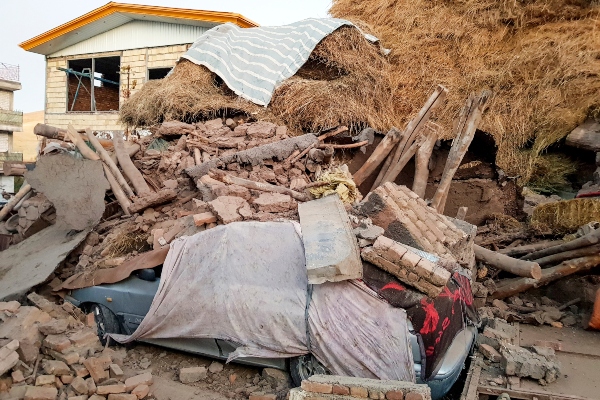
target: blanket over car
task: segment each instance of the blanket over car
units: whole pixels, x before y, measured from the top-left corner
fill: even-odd
[[[312,353],[331,373],[366,378],[415,381],[412,353],[405,311],[391,306],[359,281],[348,281],[315,285],[308,285],[304,252],[298,224],[290,222],[239,222],[217,227],[192,236],[179,238],[172,243],[163,267],[160,285],[149,311],[138,328],[131,336],[110,335],[122,344],[136,340],[167,338],[213,338],[240,344],[227,361],[243,357],[286,358]]]

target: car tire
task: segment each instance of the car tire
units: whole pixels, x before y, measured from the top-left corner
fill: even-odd
[[[314,375],[325,374],[329,374],[326,368],[311,354],[307,354],[299,357],[292,358],[290,361],[290,375],[295,386],[300,386],[302,381],[307,379]]]
[[[122,333],[121,327],[116,315],[108,308],[106,306],[99,304],[93,304],[90,308],[90,312],[92,312],[94,316],[97,327],[97,333],[101,343],[103,346],[106,345],[107,339],[109,339],[104,336],[108,333],[113,333],[118,334]]]

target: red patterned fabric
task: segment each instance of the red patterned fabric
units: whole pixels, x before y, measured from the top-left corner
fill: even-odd
[[[478,323],[478,316],[473,305],[473,299],[469,279],[455,272],[440,295],[434,299],[430,298],[418,291],[401,283],[392,275],[368,263],[364,263],[364,274],[363,281],[393,306],[405,309],[416,333],[421,336],[425,358],[424,368],[422,368],[422,379],[427,380],[436,374],[446,351],[451,344],[454,338],[466,325],[470,321],[474,323]]]

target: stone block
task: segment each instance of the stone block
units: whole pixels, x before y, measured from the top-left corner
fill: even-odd
[[[151,386],[153,382],[153,378],[151,373],[144,373],[129,378],[125,380],[125,384],[127,391],[131,391],[132,390],[136,387],[143,384],[150,386]]]
[[[363,273],[359,247],[356,238],[353,233],[349,218],[343,204],[337,195],[332,195],[315,200],[299,204],[298,209],[302,230],[308,277],[309,283],[316,284],[362,278]]]
[[[192,383],[197,382],[206,378],[207,376],[207,367],[191,367],[189,368],[181,368],[179,372],[179,378],[182,383]]]

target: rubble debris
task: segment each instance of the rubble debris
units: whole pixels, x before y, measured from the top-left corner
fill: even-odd
[[[105,210],[104,195],[109,186],[105,178],[101,163],[94,161],[78,159],[65,154],[43,156],[38,159],[35,170],[26,173],[26,178],[35,190],[44,194],[47,199],[55,205],[57,225],[76,230],[83,230],[95,226],[100,220]],[[60,184],[57,184],[57,177],[60,177]]]
[[[428,120],[424,128],[424,134],[425,138],[423,142],[417,150],[415,157],[415,172],[413,182],[412,191],[416,193],[419,197],[424,198],[429,175],[429,170],[431,157],[435,144],[439,138],[440,126]],[[463,219],[465,217],[459,218],[457,214],[457,219]]]
[[[91,229],[88,228],[74,234],[71,229],[62,227],[58,225],[53,225],[2,252],[0,263],[0,301],[17,298],[34,286],[43,282],[54,272],[57,267],[69,254],[75,248],[84,240]]]
[[[353,176],[355,183],[360,186],[365,179],[376,170],[376,169],[386,158],[400,140],[403,134],[396,128],[392,128],[386,135],[376,148],[375,150],[359,170]]]
[[[332,195],[320,199],[298,204],[298,210],[304,246],[309,283],[316,284],[352,279],[360,279],[362,275],[362,267],[357,242],[352,230],[349,219],[342,203],[337,195]]]
[[[185,171],[192,178],[197,179],[206,174],[212,169],[223,165],[227,165],[232,163],[256,165],[261,164],[263,160],[270,159],[274,159],[282,161],[288,157],[296,150],[303,150],[314,144],[318,143],[318,138],[312,134],[307,134],[282,140],[275,143],[270,143],[237,152],[230,155],[219,157],[203,163],[201,165],[192,167]]]
[[[331,399],[363,398],[395,400],[431,400],[431,392],[429,387],[424,384],[417,384],[410,382],[386,380],[379,380],[331,375],[314,375],[306,380],[303,380],[300,388],[295,388],[290,391],[290,400],[296,400],[326,398]]]
[[[600,152],[600,123],[592,119],[588,119],[580,125],[575,128],[569,135],[567,135],[565,144],[574,147],[595,152]]]
[[[528,377],[539,380],[544,380],[544,384],[554,382],[558,379],[560,372],[560,364],[555,357],[532,352],[522,347],[510,345],[505,345],[501,351],[502,357],[501,364],[508,376]]]
[[[113,137],[113,142],[116,156],[120,165],[124,172],[124,174],[128,177],[135,189],[138,196],[145,196],[150,194],[151,190],[140,171],[136,168],[127,152],[121,135],[115,134]]]
[[[32,187],[28,184],[24,184],[15,195],[15,196],[8,201],[0,210],[0,221],[3,221],[9,214],[18,203],[31,191]]]
[[[365,260],[372,263],[395,276],[401,281],[421,291],[430,297],[434,298],[438,296],[446,285],[451,275],[449,271],[440,266],[436,265],[435,261],[436,257],[430,255],[426,255],[419,251],[390,239],[383,236],[379,236],[372,247],[367,247],[362,250],[361,255]]]
[[[474,257],[473,248],[474,237],[465,233],[446,217],[439,214],[414,193],[404,186],[398,186],[392,183],[386,183],[371,192],[356,208],[357,213],[370,218],[374,224],[384,228],[386,237],[396,241],[438,256],[447,260],[457,262],[466,268],[470,268]]]

